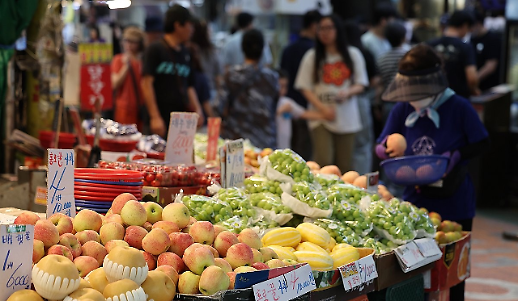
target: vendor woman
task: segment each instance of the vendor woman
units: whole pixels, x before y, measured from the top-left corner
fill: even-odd
[[[475,111],[468,100],[455,94],[448,86],[441,57],[429,46],[421,44],[411,49],[399,62],[399,72],[382,96],[385,101],[398,102],[392,110],[376,147],[376,153],[382,159],[401,156],[445,154],[451,158],[444,178],[436,185],[416,187],[407,186],[402,197],[420,207],[424,207],[441,215],[443,219],[451,220],[461,224],[464,230],[471,231],[476,202],[474,186],[468,174],[467,165],[470,159],[480,155],[489,148],[490,144],[487,132]],[[398,153],[385,147],[386,138],[393,133],[399,133],[405,137],[408,145],[404,153]],[[464,300],[464,282],[450,289],[450,300]]]

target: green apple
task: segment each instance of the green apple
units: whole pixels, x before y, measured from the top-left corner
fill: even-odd
[[[143,204],[147,214],[147,221],[153,224],[157,222],[162,220],[162,216],[163,208],[158,204],[154,202],[147,202]]]

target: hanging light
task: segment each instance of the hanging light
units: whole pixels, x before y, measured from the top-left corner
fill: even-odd
[[[130,5],[131,7],[131,0],[111,0],[106,2],[109,8],[112,9],[119,9],[128,8]]]

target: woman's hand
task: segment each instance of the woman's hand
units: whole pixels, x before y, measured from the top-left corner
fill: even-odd
[[[325,120],[330,121],[334,121],[336,119],[336,115],[335,110],[329,107],[325,108],[327,109],[321,111],[322,114]]]
[[[342,103],[348,100],[349,100],[352,95],[350,94],[349,90],[341,90],[337,93],[336,98],[336,102],[338,103]]]
[[[157,117],[155,118],[151,118],[150,123],[150,129],[153,134],[156,134],[166,139],[168,138],[166,136],[165,138],[166,129],[164,121],[161,117]]]
[[[398,149],[400,150],[394,149],[393,149],[387,146],[386,151],[385,151],[391,158],[400,157],[404,156],[404,150]]]

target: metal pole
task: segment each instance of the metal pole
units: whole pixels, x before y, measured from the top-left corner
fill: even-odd
[[[9,139],[15,127],[15,85],[15,76],[14,59],[15,55],[13,55],[10,60],[8,64],[7,79],[7,89],[5,103],[5,135],[7,141]],[[13,151],[8,143],[4,143],[4,173],[14,173],[14,164]]]

